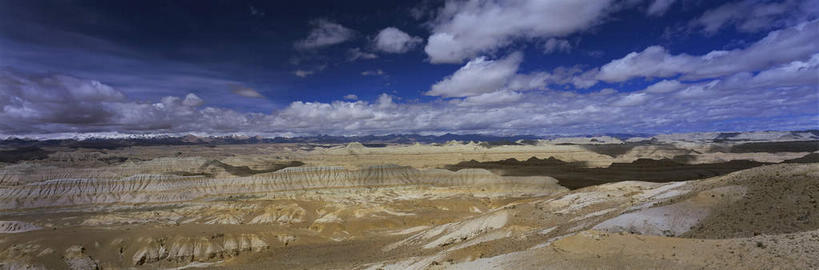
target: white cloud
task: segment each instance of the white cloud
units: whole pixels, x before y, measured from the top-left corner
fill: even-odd
[[[736,81],[738,85],[749,84],[758,87],[765,87],[810,85],[819,86],[819,73],[815,72],[819,69],[819,53],[812,56],[809,60],[803,61],[795,61],[773,68],[760,72],[750,80],[741,79]]]
[[[572,83],[576,88],[585,89],[594,86],[598,81],[596,78],[599,70],[593,69],[576,76],[572,77]]]
[[[696,84],[690,85],[679,91],[674,93],[672,93],[673,97],[683,99],[697,99],[706,98],[714,95],[719,92],[717,87],[721,81],[715,80],[707,83]]]
[[[249,127],[243,125],[255,114],[243,114],[230,110],[207,107],[201,108],[205,101],[195,94],[189,93],[182,98],[171,96],[164,97],[155,103],[135,102],[127,99],[119,90],[98,81],[57,74],[33,74],[7,69],[0,69],[0,98],[0,119],[4,120],[0,125],[0,132],[7,133],[97,132],[102,131],[137,132],[143,130],[154,132],[160,132],[164,130],[185,130],[209,132],[225,129],[237,130]]]
[[[506,89],[513,90],[543,90],[547,89],[548,85],[558,83],[562,78],[554,73],[544,72],[533,72],[535,73],[523,74],[517,74],[510,78],[506,84]]]
[[[298,134],[314,134],[318,133],[331,134],[367,134],[383,132],[388,134],[392,131],[401,129],[401,125],[408,127],[415,126],[409,122],[409,118],[402,118],[397,108],[390,107],[390,103],[377,103],[373,104],[363,101],[355,101],[351,102],[337,101],[329,103],[307,102],[296,101],[270,118],[270,126],[277,128],[287,128],[289,132],[294,132]]]
[[[663,80],[658,82],[647,87],[644,91],[650,93],[666,93],[681,89],[683,86],[679,81],[675,80]]]
[[[252,98],[264,98],[264,96],[254,89],[246,87],[240,86],[236,86],[231,92],[240,96]]]
[[[518,74],[509,80],[506,89],[513,90],[543,90],[548,89],[548,86],[553,84],[557,85],[566,86],[570,84],[579,89],[583,89],[588,88],[594,85],[598,82],[596,78],[597,70],[593,69],[585,72],[577,67],[565,68],[567,67],[558,67],[549,72],[534,72],[526,74]]]
[[[618,82],[637,77],[656,77],[663,78],[682,74],[684,79],[714,78],[740,72],[755,71],[779,64],[805,58],[819,51],[819,21],[811,21],[780,30],[770,32],[767,36],[746,48],[727,51],[719,50],[700,56],[695,56],[684,54],[672,55],[664,48],[660,46],[651,46],[640,52],[633,52],[620,59],[616,59],[601,67],[597,78],[609,82]]]
[[[298,69],[298,70],[293,71],[292,73],[297,76],[303,78],[305,78],[315,73],[315,71],[305,70]]]
[[[673,56],[668,53],[666,49],[660,46],[651,46],[640,52],[632,52],[622,58],[614,60],[607,64],[601,67],[601,71],[598,75],[599,79],[612,82],[624,81],[638,76],[653,77],[669,77],[680,73],[687,70],[689,63],[693,62],[693,57],[683,54],[684,55]]]
[[[527,73],[516,73],[522,59],[522,55],[519,51],[499,60],[487,60],[484,56],[472,60],[458,70],[452,75],[447,77],[433,85],[426,95],[449,97],[464,97],[481,95],[501,91],[515,91],[548,90],[550,86],[564,88],[571,84],[578,89],[585,89],[597,84],[597,69],[592,69],[585,72],[578,67],[558,67],[549,72],[543,71]],[[487,97],[492,95],[483,95]]]
[[[355,61],[361,59],[369,60],[379,58],[376,54],[363,51],[359,48],[353,48],[349,50],[348,49],[347,56],[348,61]]]
[[[264,134],[312,135],[320,134],[347,135],[456,132],[461,133],[530,134],[617,132],[642,132],[777,129],[815,128],[819,96],[815,86],[819,83],[819,52],[803,58],[775,65],[757,72],[740,72],[715,79],[705,79],[694,83],[671,80],[660,81],[640,91],[624,93],[609,89],[583,94],[577,92],[549,90],[548,84],[572,84],[575,78],[587,73],[577,68],[560,68],[548,73],[514,74],[518,63],[514,55],[498,60],[475,59],[469,62],[485,68],[507,61],[517,62],[505,65],[511,67],[511,75],[502,76],[501,83],[483,92],[445,100],[400,102],[399,98],[384,93],[372,101],[362,101],[352,94],[344,97],[349,101],[317,102],[294,101],[284,108],[268,114],[256,113],[241,113],[231,109],[203,106],[206,102],[193,93],[182,97],[169,96],[152,103],[129,100],[118,90],[101,82],[68,76],[48,74],[30,74],[4,69],[0,70],[0,124],[0,134],[71,132],[172,133],[199,132],[210,134],[241,132]],[[522,91],[510,90],[516,83],[524,89],[539,87],[540,91]],[[752,114],[754,121],[746,120]]]
[[[672,5],[677,1],[675,0],[654,0],[646,11],[649,16],[661,16],[665,14],[671,6]]]
[[[612,88],[604,88],[597,92],[596,94],[601,95],[609,95],[617,93],[618,91]]]
[[[476,96],[471,96],[466,98],[461,102],[456,102],[457,105],[462,106],[481,106],[500,105],[504,105],[520,101],[523,96],[522,94],[514,91],[503,90],[505,91],[499,91],[481,94]]]
[[[394,27],[388,27],[381,30],[376,36],[374,42],[374,47],[381,51],[389,53],[404,53],[414,48],[423,42],[422,38],[412,36]]]
[[[762,30],[766,30],[788,26],[800,22],[816,19],[819,14],[819,1],[815,0],[789,0],[778,2],[755,1],[751,0],[744,0],[724,4],[714,9],[706,11],[699,17],[690,23],[693,28],[701,28],[707,34],[713,34],[724,28],[734,26],[738,31],[747,32],[756,32]]]
[[[125,99],[125,95],[110,86],[94,80],[87,80],[70,76],[54,74],[29,74],[6,68],[1,68],[0,73],[0,112],[0,116],[3,120],[0,127],[8,129],[25,129],[30,125],[40,122],[73,125],[97,124],[104,123],[112,116],[112,112],[101,104],[118,102]]]
[[[471,0],[469,1],[448,1],[432,22],[432,34],[428,39],[425,50],[432,63],[460,63],[465,59],[501,48],[518,39],[529,38],[547,38],[564,36],[587,29],[599,22],[611,5],[612,0],[557,0],[551,1],[529,0],[504,1],[490,0]]]
[[[346,95],[342,98],[349,100],[358,100],[358,96],[354,94],[349,94],[347,95]]]
[[[556,52],[568,52],[570,51],[572,47],[568,40],[552,38],[550,38],[545,42],[544,47],[544,53],[548,54]]]
[[[395,107],[396,105],[393,101],[392,96],[389,95],[385,93],[382,93],[378,98],[376,102],[376,106],[381,109],[387,109]]]
[[[635,131],[650,132],[681,128],[680,123],[686,123],[682,128],[693,131],[734,129],[738,130],[805,127],[815,123],[815,115],[819,114],[819,108],[814,105],[819,96],[815,89],[819,67],[819,52],[808,57],[774,66],[755,74],[740,73],[720,79],[677,85],[672,81],[660,82],[642,91],[621,94],[612,89],[585,94],[549,90],[547,86],[538,91],[517,92],[509,90],[511,78],[503,79],[505,85],[460,99],[422,103],[395,103],[394,97],[384,94],[371,103],[363,101],[320,103],[295,102],[282,111],[260,118],[247,117],[245,122],[255,126],[248,130],[273,131],[286,131],[304,134],[375,134],[429,132],[489,132],[497,134],[533,134],[558,132],[569,133],[586,133],[597,130],[623,132]],[[573,83],[575,79],[588,73],[575,68],[559,68],[543,76],[548,81],[558,83]],[[499,60],[485,60],[495,64],[506,61],[519,63],[514,54]],[[757,118],[752,122],[742,121],[750,114]],[[792,119],[787,124],[781,122],[782,115]],[[518,65],[506,63],[506,67]],[[653,91],[665,87],[664,91]]]
[[[815,86],[819,85],[819,73],[816,72],[819,70],[819,51],[808,59],[804,60],[799,60],[776,66],[760,72],[755,75],[749,72],[743,72],[728,76],[723,79],[718,81],[716,87],[733,91],[740,91],[751,88],[776,88],[797,87],[809,85]]]
[[[649,98],[648,94],[644,93],[634,93],[624,96],[612,104],[615,106],[633,106],[640,105],[647,101]]]
[[[519,65],[522,60],[522,54],[518,52],[511,54],[505,58],[497,60],[489,60],[484,57],[479,57],[470,61],[458,70],[452,75],[447,77],[433,85],[430,90],[424,95],[448,97],[461,97],[472,96],[497,91],[504,87],[509,80],[515,75]]]
[[[305,68],[300,68],[291,72],[294,75],[301,78],[305,78],[320,72],[324,70],[327,66],[326,64],[323,64],[319,65],[315,65]]]
[[[320,19],[311,23],[314,27],[309,34],[304,40],[297,41],[294,45],[295,48],[300,49],[314,49],[342,43],[351,39],[355,36],[355,32],[352,30],[341,25],[324,19]]]
[[[379,69],[375,69],[377,70],[368,70],[361,73],[362,76],[380,76],[386,74],[383,70]]]
[[[182,104],[185,106],[192,107],[196,107],[200,106],[205,103],[204,102],[200,97],[192,93],[190,93],[185,96],[184,100],[182,100]]]

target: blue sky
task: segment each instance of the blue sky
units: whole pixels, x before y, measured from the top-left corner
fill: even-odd
[[[137,133],[287,135],[353,135],[398,133],[573,134],[634,132],[649,133],[819,128],[819,0],[765,1],[635,0],[398,1],[299,1],[295,4],[276,1],[5,1],[0,2],[0,109],[0,135]]]

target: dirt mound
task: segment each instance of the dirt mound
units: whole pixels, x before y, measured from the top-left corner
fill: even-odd
[[[819,153],[811,153],[802,157],[794,159],[783,161],[786,163],[819,163]]]
[[[684,236],[695,238],[725,238],[748,237],[764,234],[776,234],[800,232],[819,229],[819,175],[816,175],[816,170],[810,170],[805,166],[798,167],[783,165],[777,165],[758,168],[725,177],[719,184],[724,185],[741,185],[747,188],[745,196],[734,202],[725,204],[715,208],[714,212]]]
[[[285,168],[292,167],[298,167],[304,165],[304,163],[299,161],[293,161],[286,163],[274,164],[270,165],[267,169],[257,170],[252,169],[248,166],[235,166],[227,164],[218,160],[211,160],[203,164],[199,169],[199,171],[208,171],[209,167],[215,167],[223,169],[227,172],[235,176],[249,176],[262,173],[274,172]]]
[[[819,232],[792,234],[774,238],[761,236],[752,238],[708,240],[671,238],[665,237],[606,233],[595,231],[585,231],[555,241],[552,245],[459,263],[444,262],[429,269],[626,269],[816,269],[819,265],[819,259],[816,252],[819,247]]]

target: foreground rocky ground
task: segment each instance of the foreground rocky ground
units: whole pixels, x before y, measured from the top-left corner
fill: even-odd
[[[200,268],[254,269],[621,269],[819,269],[819,165],[813,143],[737,144],[677,142],[570,142],[499,146],[459,143],[440,145],[390,145],[370,148],[360,144],[334,145],[281,144],[153,147],[149,146],[110,149],[48,148],[46,158],[4,164],[0,169],[0,269],[167,269]]]

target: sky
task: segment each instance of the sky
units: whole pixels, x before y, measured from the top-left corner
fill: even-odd
[[[553,135],[562,134],[644,133],[819,129],[819,0],[754,1],[658,0],[554,0],[282,1],[195,0],[187,1],[82,1],[0,0],[0,136],[63,136],[129,134],[185,134],[216,135],[238,134],[270,136],[425,134]]]

